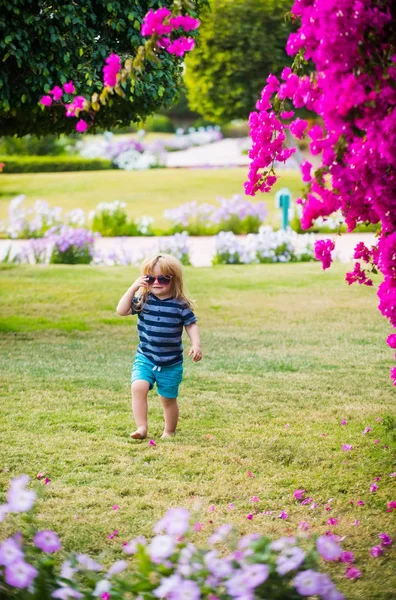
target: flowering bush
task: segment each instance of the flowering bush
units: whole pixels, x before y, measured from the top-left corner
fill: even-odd
[[[274,541],[264,535],[252,534],[238,539],[231,525],[221,525],[208,540],[209,548],[199,549],[189,539],[194,529],[189,511],[183,508],[170,509],[154,526],[153,531],[155,535],[150,542],[141,536],[124,545],[125,557],[135,555],[132,563],[125,559],[117,560],[108,569],[87,555],[70,552],[59,568],[57,555],[62,549],[62,542],[53,530],[37,531],[29,511],[33,508],[37,493],[27,488],[29,477],[24,475],[11,481],[6,503],[0,506],[0,521],[4,520],[8,513],[28,513],[25,518],[29,525],[28,534],[18,533],[0,543],[0,588],[3,598],[18,598],[26,600],[37,598],[81,599],[98,598],[105,600],[126,598],[126,594],[146,599],[165,598],[172,600],[198,600],[203,597],[211,598],[220,597],[226,600],[237,598],[270,598],[296,599],[309,596],[319,596],[325,600],[341,600],[345,597],[337,590],[329,575],[320,572],[320,560],[337,561],[344,555],[336,536],[321,536],[315,540],[306,535],[299,537],[283,537]],[[220,554],[216,547],[228,545],[228,553]],[[385,533],[385,543],[393,543]]]
[[[93,249],[94,237],[91,231],[81,228],[76,229],[66,226],[52,228],[45,233],[45,238],[51,248],[49,262],[53,264],[90,264],[93,257]]]
[[[348,283],[370,281],[367,275],[379,269],[385,278],[378,290],[379,310],[396,328],[396,154],[394,150],[396,135],[396,32],[391,2],[340,0],[332,2],[296,0],[292,8],[292,16],[300,20],[299,30],[289,36],[286,51],[295,57],[293,70],[286,66],[280,78],[270,75],[249,121],[253,143],[249,155],[252,160],[245,188],[247,194],[269,191],[277,179],[273,166],[275,160],[285,162],[296,150],[285,147],[286,128],[299,140],[308,133],[312,155],[321,155],[321,165],[314,171],[308,160],[301,164],[303,179],[307,184],[307,191],[299,201],[303,208],[301,226],[307,230],[318,217],[326,218],[340,209],[350,232],[360,224],[382,224],[378,244],[359,256],[366,266],[356,263],[354,271],[346,276]],[[323,125],[317,124],[310,128],[307,120],[295,118],[294,109],[304,108],[313,111],[321,117]],[[309,60],[315,68],[311,75],[304,75],[303,64]],[[396,367],[390,373],[396,386]]]
[[[80,141],[76,144],[81,156],[85,158],[97,158],[110,159],[115,167],[125,170],[143,170],[151,168],[156,168],[165,166],[165,155],[162,144],[157,144],[145,145],[141,142],[133,139],[113,140],[112,134],[106,133],[105,139],[94,139],[87,142]]]
[[[64,215],[61,207],[51,207],[46,201],[36,200],[33,207],[28,209],[23,205],[26,195],[19,195],[11,200],[9,208],[9,213],[8,222],[2,221],[0,224],[0,231],[5,233],[9,237],[13,239],[20,238],[35,238],[42,237],[49,228],[63,224],[81,227],[85,225],[86,221],[86,217],[83,209],[74,209]]]
[[[160,238],[157,251],[170,254],[174,256],[184,265],[191,265],[190,256],[190,252],[188,242],[188,233],[185,231],[166,238]]]
[[[171,209],[164,211],[164,217],[173,222],[173,231],[186,231],[192,235],[208,235],[216,233],[220,231],[231,231],[236,234],[254,233],[258,231],[261,224],[265,219],[267,214],[266,204],[262,203],[254,204],[239,195],[234,195],[230,200],[218,198],[219,207],[208,204],[204,204],[198,205],[196,201],[186,203],[175,209]]]
[[[314,260],[314,246],[315,236],[312,234],[306,234],[300,235],[290,229],[286,230],[281,230],[274,232],[270,226],[260,227],[259,234],[249,234],[244,241],[238,240],[232,232],[220,232],[216,237],[216,254],[213,260],[213,264],[243,264],[289,262],[305,262]]]

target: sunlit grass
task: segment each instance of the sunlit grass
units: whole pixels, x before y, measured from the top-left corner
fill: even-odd
[[[359,285],[349,289],[343,281],[345,265],[337,265],[324,274],[317,264],[244,266],[222,266],[209,269],[185,269],[191,296],[196,299],[204,353],[202,363],[192,364],[187,358],[180,399],[181,419],[176,439],[161,443],[162,416],[155,390],[150,397],[150,436],[156,440],[157,448],[128,439],[133,423],[130,410],[129,376],[137,340],[134,319],[117,317],[114,307],[137,274],[136,269],[76,267],[13,267],[2,269],[1,328],[3,397],[0,414],[0,486],[5,490],[10,478],[25,472],[33,477],[42,470],[52,479],[39,503],[38,520],[41,527],[53,527],[61,535],[65,548],[97,554],[105,548],[109,559],[121,556],[122,542],[140,534],[151,536],[152,524],[171,506],[202,506],[198,518],[205,526],[197,538],[203,542],[215,526],[232,521],[242,533],[258,531],[274,536],[296,532],[300,519],[311,523],[311,531],[324,533],[329,516],[340,518],[335,532],[346,537],[342,547],[356,553],[356,564],[364,575],[355,584],[344,579],[342,565],[333,565],[330,571],[348,599],[391,599],[396,582],[392,566],[392,548],[386,557],[371,559],[368,549],[379,542],[377,535],[384,530],[392,536],[392,514],[386,512],[386,503],[394,499],[389,474],[396,469],[392,462],[392,432],[375,419],[395,415],[394,394],[388,375],[392,356],[385,342],[389,327],[377,312],[375,291]],[[293,490],[304,487],[320,507],[314,511],[293,501]],[[370,494],[369,487],[375,477],[380,477],[378,492]],[[282,509],[290,514],[287,522],[276,518]],[[343,443],[353,444],[353,452],[342,452]],[[257,506],[248,501],[254,494],[261,499]],[[117,528],[120,534],[110,541],[106,537]],[[332,511],[326,512],[323,505],[331,498]],[[372,432],[362,436],[363,427],[372,426]],[[231,501],[236,505],[232,513],[226,509]],[[366,502],[363,508],[355,504],[360,498]],[[258,510],[251,522],[245,516]],[[272,510],[272,516],[259,513]],[[351,525],[358,518],[360,527]]]

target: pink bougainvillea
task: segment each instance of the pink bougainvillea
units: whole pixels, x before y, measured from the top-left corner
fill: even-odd
[[[285,67],[279,79],[270,74],[256,106],[258,112],[251,113],[249,120],[253,144],[249,154],[251,162],[245,190],[248,195],[269,191],[276,180],[274,161],[283,162],[296,150],[285,147],[287,129],[299,139],[308,134],[311,154],[321,156],[321,165],[312,173],[311,164],[301,163],[302,178],[307,184],[306,193],[298,201],[302,207],[301,226],[307,230],[318,217],[326,218],[336,211],[341,210],[349,232],[358,225],[368,223],[381,225],[378,244],[370,249],[361,244],[356,247],[354,258],[364,263],[356,262],[353,271],[347,274],[347,282],[374,285],[369,273],[380,271],[384,278],[378,290],[379,309],[396,328],[396,155],[396,76],[395,29],[392,24],[391,1],[361,0],[335,0],[331,2],[320,0],[295,0],[291,13],[300,23],[298,31],[290,35],[286,49],[289,55],[296,56],[293,68]],[[320,116],[322,122],[310,128],[307,121],[297,118],[289,123],[291,109],[305,107]],[[310,76],[301,74],[300,67],[303,60],[310,61],[314,68]],[[317,254],[323,255],[324,246],[322,239],[317,247]],[[396,386],[396,367],[390,372]],[[329,266],[329,252],[326,257],[323,267]]]

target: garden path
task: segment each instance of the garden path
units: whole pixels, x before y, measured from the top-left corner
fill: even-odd
[[[151,251],[154,253],[158,250],[158,240],[161,238],[151,237],[142,237],[112,238],[98,238],[95,243],[95,248],[107,254],[118,249],[123,248],[128,255],[136,256],[143,255]],[[334,240],[336,245],[336,251],[339,259],[346,262],[352,259],[353,251],[358,242],[363,241],[368,247],[375,242],[375,234],[371,233],[356,233],[352,234],[345,234],[341,236],[334,234],[317,234],[318,239],[330,238]],[[210,266],[213,257],[215,253],[215,236],[189,237],[190,256],[192,265],[198,267],[203,267]],[[11,244],[11,257],[29,241],[25,240],[0,240],[0,259],[1,261]]]
[[[251,138],[226,138],[219,141],[204,145],[190,148],[181,151],[169,152],[166,157],[166,167],[181,168],[206,167],[210,168],[215,167],[226,167],[249,166],[250,160],[247,154],[242,154],[243,150],[249,149],[251,142]],[[298,160],[292,157],[284,164],[279,164],[277,168],[284,168],[293,170],[298,169]]]

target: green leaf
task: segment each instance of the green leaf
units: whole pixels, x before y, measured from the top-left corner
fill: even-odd
[[[14,38],[10,35],[9,35],[5,37],[4,40],[5,44],[9,44],[12,40]]]

